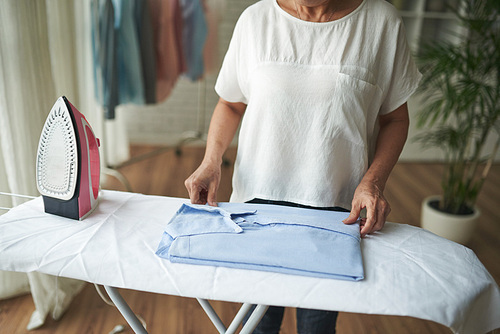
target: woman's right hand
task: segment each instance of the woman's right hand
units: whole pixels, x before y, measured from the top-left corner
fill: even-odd
[[[230,144],[235,134],[246,108],[246,104],[239,102],[229,102],[220,98],[214,110],[209,129],[205,154],[203,161],[196,171],[184,182],[188,192],[192,204],[208,204],[212,206],[217,206],[217,193],[220,181],[221,173],[222,157],[227,148]]]
[[[203,162],[194,173],[185,180],[185,185],[188,191],[190,200],[194,204],[208,204],[211,206],[217,206],[217,191],[220,183],[221,169],[220,164]]]

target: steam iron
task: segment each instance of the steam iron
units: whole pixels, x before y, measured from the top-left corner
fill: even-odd
[[[43,198],[45,212],[77,220],[82,220],[92,212],[97,207],[100,177],[99,141],[94,134],[84,115],[79,112],[63,95],[56,101],[49,114],[43,128],[39,143],[36,164],[36,175],[37,187]]]

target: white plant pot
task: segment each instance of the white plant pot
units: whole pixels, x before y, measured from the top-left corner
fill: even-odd
[[[475,229],[478,218],[482,212],[476,207],[474,207],[474,212],[469,215],[456,215],[442,212],[435,209],[428,204],[428,203],[441,198],[440,196],[431,196],[424,199],[422,203],[421,222],[421,227],[443,237],[464,245],[469,241]]]

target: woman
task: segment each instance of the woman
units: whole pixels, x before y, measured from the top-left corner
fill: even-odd
[[[232,140],[241,121],[231,202],[261,202],[336,210],[352,211],[344,223],[351,224],[358,220],[362,209],[366,209],[366,217],[361,220],[360,232],[363,237],[382,228],[391,209],[383,195],[385,185],[406,141],[409,121],[406,101],[417,88],[420,75],[410,55],[401,18],[393,7],[383,0],[263,0],[247,8],[238,20],[215,87],[220,99],[212,116],[204,159],[200,166],[185,182],[191,201],[200,204],[217,205],[216,196],[220,179],[222,156]],[[331,333],[335,331],[336,312],[297,310],[298,333]],[[255,332],[279,332],[283,308],[270,308]]]

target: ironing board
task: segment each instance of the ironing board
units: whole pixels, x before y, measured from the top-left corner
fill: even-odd
[[[27,272],[35,271],[104,285],[121,312],[136,333],[146,333],[116,289],[121,288],[197,298],[213,320],[219,332],[233,333],[252,304],[258,305],[242,332],[250,332],[265,311],[267,305],[275,305],[372,314],[409,316],[438,322],[448,327],[455,333],[484,333],[500,327],[500,291],[498,285],[470,249],[437,236],[420,228],[388,222],[383,230],[367,237],[361,243],[366,278],[358,282],[299,276],[251,270],[172,263],[155,255],[164,227],[186,199],[163,197],[111,191],[101,191],[99,205],[88,218],[80,222],[44,213],[42,198],[37,198],[16,207],[0,217],[0,270]],[[243,303],[242,308],[227,330],[210,307],[208,300],[215,300]]]

